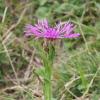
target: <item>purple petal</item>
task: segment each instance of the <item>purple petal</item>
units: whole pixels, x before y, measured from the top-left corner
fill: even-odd
[[[33,26],[29,24],[25,26],[25,30],[24,33],[25,31],[25,36],[31,36],[32,35],[37,36],[41,35],[38,29],[36,29],[38,28]]]
[[[80,36],[80,34],[78,33],[74,33],[74,30],[75,28],[73,24],[69,22],[67,22],[64,24],[60,23],[62,22],[59,23],[54,27],[49,26],[48,22],[45,18],[44,20],[38,20],[38,23],[33,26],[31,25],[30,24],[25,26],[25,30],[24,33],[25,31],[25,36],[29,36],[33,35],[39,38],[42,37],[50,39],[66,38],[75,38]]]
[[[44,20],[38,20],[38,23],[36,25],[38,28],[43,29],[50,27],[49,26],[48,22],[45,18]]]
[[[80,36],[80,34],[79,33],[76,33],[72,34],[67,34],[63,37],[68,38],[76,38]]]

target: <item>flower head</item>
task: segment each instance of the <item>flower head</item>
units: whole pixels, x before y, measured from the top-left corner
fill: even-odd
[[[48,23],[49,22],[45,19],[46,20],[39,20],[38,23],[33,26],[34,25],[30,25],[30,24],[25,26],[25,31],[24,31],[26,36],[32,36],[32,35],[39,38],[56,39],[63,38],[75,38],[80,36],[80,34],[78,33],[74,33],[75,26],[71,23],[69,22],[67,22],[63,24],[61,22],[56,25],[55,27],[51,27]]]

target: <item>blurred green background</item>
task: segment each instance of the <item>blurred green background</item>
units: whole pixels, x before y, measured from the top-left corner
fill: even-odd
[[[70,39],[65,39],[61,41],[57,44],[56,48],[57,53],[54,64],[53,71],[53,92],[54,100],[80,100],[84,95],[84,100],[99,100],[100,98],[100,61],[100,0],[0,0],[0,100],[42,100],[43,96],[42,89],[42,85],[40,81],[39,77],[35,71],[41,66],[41,60],[37,54],[38,50],[34,51],[34,43],[32,38],[25,38],[24,33],[24,26],[27,24],[34,24],[38,19],[42,19],[47,18],[50,24],[53,25],[59,21],[64,21],[64,22],[69,20],[74,23],[77,27],[75,31],[81,34],[80,38],[74,39],[68,40]],[[16,84],[18,81],[21,85],[19,88]]]

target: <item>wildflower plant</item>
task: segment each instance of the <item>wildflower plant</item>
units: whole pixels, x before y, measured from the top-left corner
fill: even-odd
[[[41,49],[40,54],[41,58],[42,57],[44,69],[43,78],[44,79],[43,84],[44,96],[44,100],[51,100],[52,98],[52,80],[51,82],[52,74],[52,70],[53,62],[55,55],[55,48],[53,44],[54,40],[58,39],[69,38],[76,38],[80,36],[80,34],[79,33],[75,33],[74,31],[75,27],[74,24],[70,23],[72,22],[68,22],[62,23],[60,22],[53,27],[51,27],[46,19],[44,20],[38,20],[37,24],[32,25],[30,24],[29,24],[25,26],[25,31],[24,29],[25,36],[33,36],[35,38],[44,39],[46,44],[42,50],[41,48],[43,48],[39,45],[40,46],[39,48]]]

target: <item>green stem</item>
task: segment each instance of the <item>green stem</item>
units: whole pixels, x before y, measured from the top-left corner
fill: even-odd
[[[44,100],[51,100],[52,98],[52,84],[51,80],[52,74],[52,66],[53,68],[52,64],[53,66],[53,61],[55,54],[55,50],[53,46],[52,45],[49,45],[48,49],[49,47],[49,52],[47,54],[47,59],[44,60],[45,71],[44,75],[45,73],[44,84],[44,96],[45,96]]]
[[[51,69],[52,66],[47,66],[46,65],[45,70],[46,79],[44,79],[44,92],[45,100],[51,100],[52,96],[52,90],[51,77],[52,74]]]
[[[45,100],[51,100],[52,96],[51,87],[51,83],[49,82],[44,82],[44,86],[45,90],[44,89]]]

